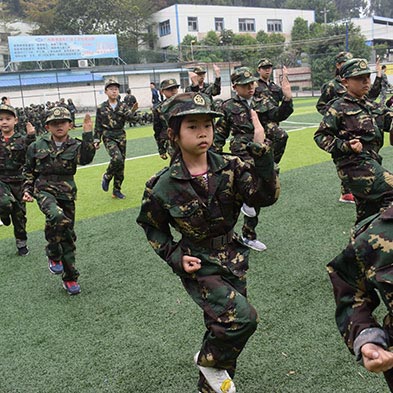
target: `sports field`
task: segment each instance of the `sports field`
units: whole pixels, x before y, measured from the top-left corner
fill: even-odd
[[[0,319],[0,393],[196,393],[197,371],[192,360],[199,347],[204,330],[202,313],[185,292],[179,280],[155,254],[146,241],[143,232],[135,222],[145,181],[166,164],[157,155],[151,125],[128,130],[128,159],[123,190],[127,197],[125,201],[115,200],[101,190],[100,182],[108,157],[104,149],[99,150],[92,165],[78,169],[77,234],[77,266],[81,273],[80,282],[83,293],[74,297],[68,296],[62,288],[59,277],[49,275],[44,252],[45,242],[43,232],[44,218],[34,203],[28,205],[28,223],[30,255],[25,258],[16,256],[12,228],[0,227],[1,270],[0,297],[2,301]],[[239,359],[235,380],[238,393],[334,393],[338,392],[377,393],[387,391],[382,377],[370,374],[356,364],[340,337],[335,325],[333,297],[325,266],[346,244],[356,211],[352,205],[338,203],[339,181],[330,157],[314,145],[312,137],[321,117],[315,112],[315,98],[300,98],[295,100],[295,113],[281,126],[290,131],[288,146],[281,165],[282,194],[276,204],[262,210],[257,230],[259,237],[269,248],[263,253],[251,252],[249,277],[249,299],[259,312],[261,323]],[[382,149],[385,167],[393,168],[392,147]]]

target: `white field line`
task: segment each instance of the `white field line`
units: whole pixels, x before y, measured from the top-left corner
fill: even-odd
[[[95,164],[86,165],[82,166],[78,166],[78,170],[107,165],[109,164],[109,160],[108,162],[104,162]],[[308,128],[311,126],[318,126],[318,124],[310,123],[303,123],[291,122],[294,124],[309,124],[309,126],[307,127],[302,127],[297,129],[289,130],[286,132],[291,132],[300,131]],[[158,153],[155,153],[151,154],[128,158],[126,158],[126,161],[135,160],[144,158],[151,157],[158,155]]]

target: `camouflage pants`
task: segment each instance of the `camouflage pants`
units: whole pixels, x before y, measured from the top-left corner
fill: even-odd
[[[108,153],[110,157],[110,162],[106,171],[106,175],[108,179],[114,179],[113,188],[115,190],[121,190],[121,186],[123,182],[124,178],[124,174],[126,153],[126,135],[117,137],[116,139],[103,136],[103,142]]]
[[[256,240],[257,236],[255,228],[257,227],[259,220],[258,216],[259,216],[261,209],[262,208],[255,208],[256,213],[256,217],[252,217],[244,216],[244,223],[242,229],[242,233],[243,237],[244,237],[251,240]]]
[[[246,281],[245,276],[240,278],[230,275],[226,276],[218,275],[198,276],[194,278],[182,278],[183,285],[192,298],[203,310],[205,325],[207,330],[204,336],[198,360],[198,364],[209,367],[213,367],[226,370],[233,379],[235,372],[237,359],[248,340],[255,331],[257,326],[258,318],[256,310],[248,301],[246,295]],[[214,393],[202,374],[200,373],[198,388],[201,393]]]
[[[393,174],[385,169],[378,161],[370,156],[362,155],[356,160],[347,161],[344,163],[340,163],[337,167],[339,177],[345,186],[351,191],[355,198],[357,214],[357,223],[368,217],[378,212],[380,208],[388,206],[393,200]]]
[[[22,200],[22,182],[7,183],[0,181],[0,218],[10,216],[14,227],[14,235],[19,245],[24,245],[27,239],[26,226],[27,219],[26,218],[26,204]]]
[[[46,219],[45,228],[45,237],[48,243],[46,247],[46,255],[50,258],[56,261],[62,261],[64,270],[63,277],[63,281],[72,281],[78,279],[79,273],[75,267],[75,252],[76,248],[75,243],[76,239],[76,235],[74,231],[75,209],[75,202],[73,201],[56,199],[52,194],[46,192],[42,192],[35,196],[40,209],[45,215]]]
[[[266,137],[272,142],[273,150],[274,161],[277,165],[281,160],[286,148],[288,137],[288,133],[280,127],[276,126],[272,127],[266,127]]]

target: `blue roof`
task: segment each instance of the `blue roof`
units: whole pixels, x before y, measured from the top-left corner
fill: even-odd
[[[92,73],[82,73],[62,72],[57,73],[37,73],[15,74],[0,74],[0,88],[11,87],[26,86],[30,86],[48,84],[65,84],[72,83],[95,82],[102,82],[104,77],[100,74]]]

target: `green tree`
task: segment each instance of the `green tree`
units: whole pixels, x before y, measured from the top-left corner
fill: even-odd
[[[393,9],[391,0],[374,0],[368,3],[367,12],[368,15],[376,15],[391,18],[393,18]]]
[[[309,38],[310,34],[309,30],[308,23],[305,19],[299,17],[295,19],[293,27],[291,33],[292,48],[299,54],[307,50],[307,41]]]
[[[356,57],[361,57],[369,60],[371,55],[371,48],[365,44],[365,37],[361,35],[359,27],[355,27],[351,22],[347,25],[341,24],[317,26],[310,26],[311,38],[314,40],[310,43],[309,50],[311,61],[313,84],[314,88],[320,88],[323,84],[334,76],[335,64],[334,59],[338,52],[346,51],[346,43],[348,40],[348,50]]]

